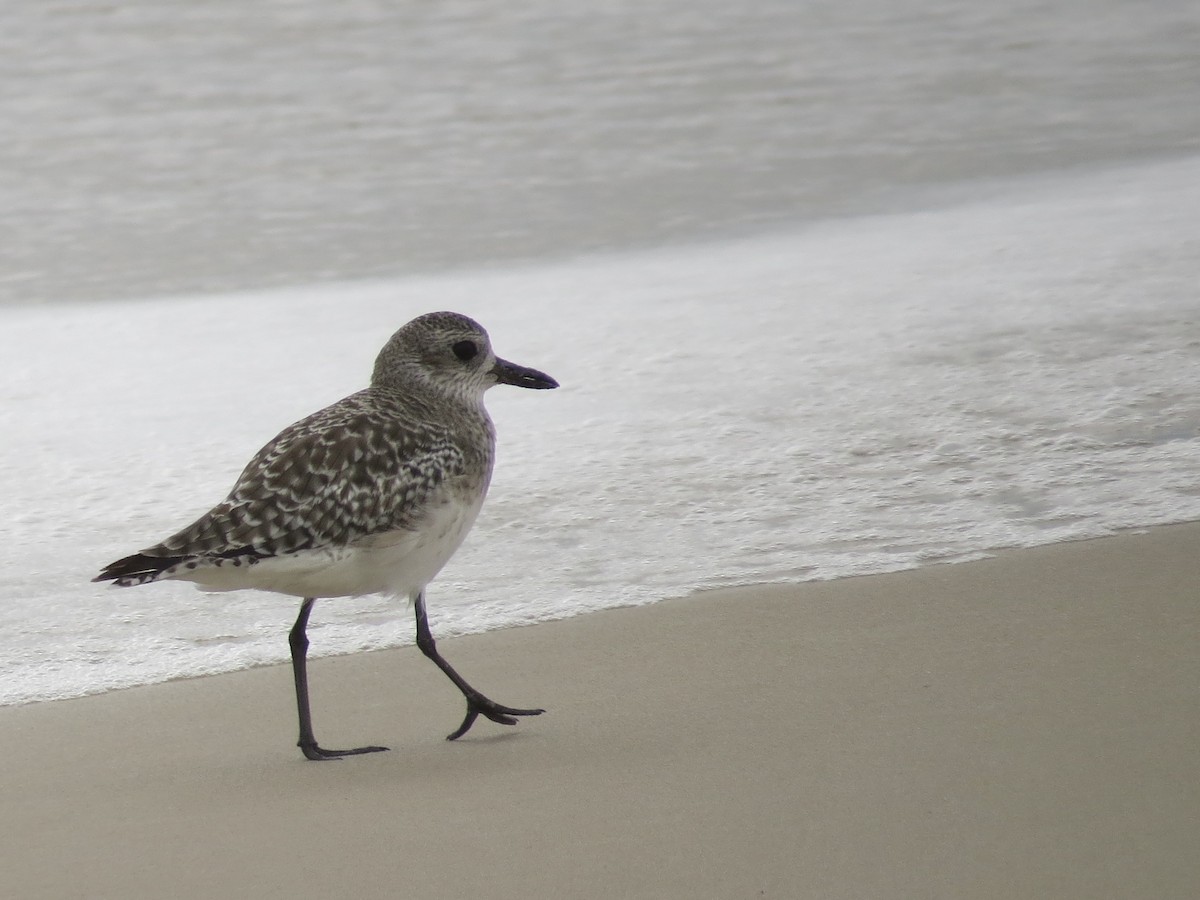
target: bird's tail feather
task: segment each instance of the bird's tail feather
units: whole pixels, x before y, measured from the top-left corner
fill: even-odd
[[[143,553],[137,553],[109,564],[91,581],[96,582],[111,581],[120,586],[133,586],[155,581],[170,569],[182,561],[183,557],[179,556],[168,557],[150,556]]]

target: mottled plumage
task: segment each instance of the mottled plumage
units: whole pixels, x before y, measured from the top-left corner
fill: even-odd
[[[96,577],[126,587],[163,579],[191,580],[204,590],[262,589],[306,598],[297,627],[302,636],[313,599],[384,592],[417,602],[419,644],[424,617],[424,588],[460,545],[479,512],[489,484],[494,458],[495,431],[483,404],[483,392],[499,382],[540,389],[558,386],[549,376],[495,358],[486,332],[475,321],[455,313],[431,313],[409,322],[392,337],[377,358],[370,386],[288,427],[258,452],[241,474],[227,498],[190,525],[160,543],[110,564]],[[301,698],[302,744],[305,748],[306,696]],[[452,670],[423,644],[422,649],[456,680]],[[472,722],[472,694],[467,689],[468,719],[457,736]],[[296,671],[300,695],[304,653]],[[483,715],[491,702],[477,694]]]

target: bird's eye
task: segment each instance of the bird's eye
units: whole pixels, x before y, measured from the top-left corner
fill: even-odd
[[[456,343],[452,346],[452,350],[455,356],[460,360],[464,362],[470,361],[478,354],[479,350],[475,342],[469,340],[465,340]]]

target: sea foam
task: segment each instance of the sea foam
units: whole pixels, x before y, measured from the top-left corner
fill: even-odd
[[[222,498],[253,451],[289,422],[364,385],[374,356],[393,329],[420,312],[449,307],[480,319],[501,355],[554,374],[563,389],[543,396],[497,388],[488,398],[499,432],[497,475],[476,529],[428,592],[434,630],[445,636],[647,602],[715,586],[831,578],[975,558],[997,549],[1077,539],[1200,517],[1200,159],[981,187],[975,202],[893,215],[831,221],[741,240],[527,267],[308,289],[0,311],[1,487],[7,510],[0,525],[0,703],[56,698],[285,660],[293,600],[249,592],[212,596],[172,583],[119,591],[87,581],[106,562],[159,540]],[[315,655],[391,646],[412,641],[411,611],[391,599],[362,598],[318,603],[310,631]]]

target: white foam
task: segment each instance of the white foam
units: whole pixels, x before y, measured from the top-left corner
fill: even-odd
[[[488,398],[500,434],[497,475],[476,529],[429,592],[434,630],[447,635],[655,600],[705,587],[834,577],[973,558],[995,548],[1039,544],[1200,517],[1200,160],[1194,159],[1014,186],[1009,197],[943,210],[838,222],[737,242],[520,269],[328,288],[1,312],[0,492],[8,500],[0,534],[0,703],[50,698],[284,660],[292,600],[249,592],[211,597],[171,583],[119,591],[87,582],[103,563],[158,540],[221,498],[248,457],[281,426],[363,385],[375,353],[394,328],[420,312],[450,307],[482,320],[501,355],[554,374],[564,387],[549,394],[497,389]],[[401,604],[372,598],[318,603],[310,632],[318,655],[410,642],[412,614]]]

